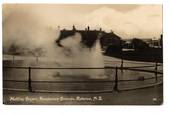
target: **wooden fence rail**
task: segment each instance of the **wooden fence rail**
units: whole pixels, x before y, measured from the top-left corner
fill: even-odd
[[[8,68],[23,69],[27,69],[28,71],[28,88],[29,92],[33,92],[32,87],[32,82],[53,82],[51,81],[32,81],[31,75],[32,77],[31,70],[34,69],[111,69],[115,70],[115,75],[112,77],[115,78],[115,79],[111,81],[110,79],[110,81],[106,80],[102,80],[90,81],[52,81],[55,83],[72,83],[70,82],[74,83],[77,82],[79,83],[84,82],[82,83],[97,82],[101,82],[99,83],[106,82],[113,82],[113,87],[112,91],[117,91],[117,92],[119,91],[118,84],[121,80],[118,79],[118,72],[119,68],[121,71],[122,69],[125,70],[136,71],[145,72],[154,73],[155,75],[155,79],[157,83],[158,79],[158,74],[163,74],[163,73],[158,71],[158,67],[157,69],[158,64],[156,62],[155,66],[155,70],[147,70],[137,69],[133,67],[103,67],[105,68],[99,67],[93,68],[89,67],[83,68],[50,68],[34,67],[13,67],[15,66],[7,67],[3,66],[3,68]],[[26,81],[21,81],[24,82]],[[13,81],[15,81],[14,79]],[[98,92],[100,92],[99,90]]]

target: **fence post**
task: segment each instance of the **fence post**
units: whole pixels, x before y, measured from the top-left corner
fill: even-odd
[[[14,63],[14,55],[12,55],[13,65]]]
[[[118,68],[116,66],[115,72],[116,70],[115,75],[115,83],[114,90],[118,92]]]
[[[123,72],[123,56],[121,59],[121,72]]]
[[[33,92],[32,91],[31,78],[31,67],[29,67],[29,73],[28,86],[29,92]]]
[[[158,65],[157,61],[156,60],[155,67],[155,77],[156,83],[158,80],[157,73],[158,67],[157,69]]]

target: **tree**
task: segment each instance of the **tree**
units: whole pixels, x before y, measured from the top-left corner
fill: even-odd
[[[132,41],[132,45],[133,45],[135,50],[144,50],[149,48],[149,45],[147,43],[140,39],[136,38],[135,37]]]
[[[44,52],[43,48],[36,48],[30,52],[36,57],[39,57],[44,55],[45,52]]]
[[[8,52],[13,55],[20,54],[19,51],[19,47],[16,45],[12,44],[9,48]]]

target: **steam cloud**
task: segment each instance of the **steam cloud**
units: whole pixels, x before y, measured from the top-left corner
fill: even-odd
[[[15,12],[11,12],[8,16],[4,17],[5,18],[3,21],[3,48],[5,53],[9,53],[11,46],[13,46],[16,48],[17,52],[21,53],[25,55],[25,54],[36,53],[31,51],[33,51],[39,48],[39,49],[43,50],[40,52],[44,52],[43,55],[49,54],[48,55],[53,54],[49,52],[53,49],[54,49],[54,42],[57,37],[58,37],[59,33],[57,30],[55,30],[43,24],[43,23],[40,19],[36,19],[34,14],[22,11],[13,11]],[[38,54],[41,55],[43,54]]]
[[[63,62],[67,62],[67,68],[68,66],[75,67],[104,67],[103,58],[101,52],[101,50],[99,40],[97,40],[95,44],[91,49],[91,50],[81,43],[81,35],[78,33],[68,38],[61,41],[61,43],[64,47],[65,48],[61,48],[57,46],[55,42],[58,37],[59,37],[60,33],[56,28],[49,27],[44,21],[37,17],[35,16],[37,15],[32,12],[23,11],[17,10],[13,10],[15,11],[10,12],[7,14],[3,14],[3,47],[4,53],[10,53],[11,47],[15,47],[16,52],[18,52],[23,55],[32,55],[48,57],[45,59],[49,59],[53,58],[58,65],[63,66]],[[85,70],[83,71],[78,71],[74,72],[74,75],[95,76],[103,76],[104,78],[104,71],[98,70]],[[70,74],[73,72],[71,71],[60,71],[60,74],[66,74],[64,73]]]

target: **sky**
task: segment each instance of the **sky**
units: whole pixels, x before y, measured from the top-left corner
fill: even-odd
[[[148,5],[144,4],[138,5],[126,4],[122,5],[118,4],[81,4],[71,4],[73,5],[67,4],[3,4],[3,25],[7,25],[8,22],[11,26],[15,26],[24,28],[24,27],[32,29],[37,24],[46,26],[50,28],[56,28],[60,25],[60,29],[71,29],[73,24],[78,29],[83,29],[88,26],[90,26],[90,29],[97,29],[101,28],[109,33],[111,30],[124,39],[132,38],[136,37],[141,38],[159,38],[162,33],[162,5]]]

